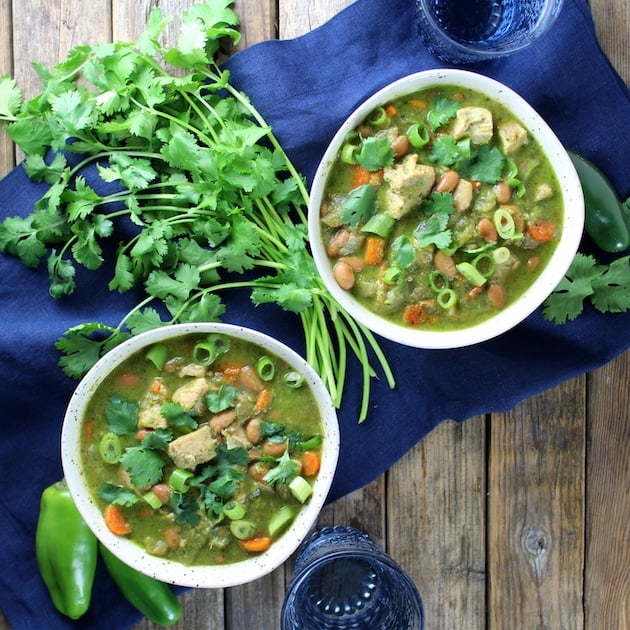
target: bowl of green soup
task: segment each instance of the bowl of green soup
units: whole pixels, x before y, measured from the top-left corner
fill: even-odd
[[[513,328],[538,308],[562,279],[578,249],[584,225],[584,203],[579,180],[567,152],[548,125],[526,101],[507,86],[470,70],[426,70],[403,78],[378,91],[354,110],[331,140],[313,179],[309,209],[309,236],[314,260],[326,285],[338,302],[358,321],[387,339],[418,348],[455,348],[486,341]]]
[[[70,399],[62,430],[62,461],[66,482],[80,512],[101,543],[131,567],[165,582],[189,587],[222,588],[255,580],[281,565],[295,550],[316,521],[332,483],[339,453],[339,432],[335,409],[327,390],[313,369],[294,350],[258,331],[222,323],[193,323],[161,327],[131,338],[109,351],[85,376]]]

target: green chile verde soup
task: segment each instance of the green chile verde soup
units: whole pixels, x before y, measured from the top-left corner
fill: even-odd
[[[114,533],[129,538],[152,554],[189,565],[213,565],[237,562],[267,549],[287,528],[310,497],[319,469],[323,429],[317,403],[307,381],[283,360],[251,342],[226,334],[190,334],[155,344],[123,361],[97,388],[88,405],[82,424],[81,451],[84,472],[92,493],[103,512],[107,526]]]
[[[515,301],[537,279],[556,248],[562,228],[563,206],[561,190],[551,164],[534,137],[504,105],[475,90],[453,85],[423,89],[377,108],[350,132],[330,169],[320,211],[321,230],[334,277],[341,288],[350,292],[369,310],[397,324],[429,330],[444,331],[466,328],[480,323]]]

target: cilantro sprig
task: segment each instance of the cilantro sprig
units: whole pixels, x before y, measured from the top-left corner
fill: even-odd
[[[615,259],[609,264],[600,264],[594,256],[583,254],[578,252],[564,277],[543,305],[543,317],[558,324],[562,324],[569,320],[574,320],[582,313],[587,300],[601,313],[618,313],[630,310],[630,255]]]
[[[288,158],[272,130],[248,98],[231,84],[229,72],[221,69],[216,59],[223,38],[238,42],[238,19],[229,0],[215,0],[191,6],[182,16],[181,34],[176,47],[166,48],[159,42],[169,20],[158,7],[151,12],[145,31],[136,42],[77,46],[62,62],[51,68],[35,65],[42,82],[42,93],[26,103],[17,84],[11,77],[0,77],[0,121],[25,154],[24,168],[32,179],[50,185],[28,217],[13,216],[0,223],[0,251],[16,256],[27,266],[35,269],[45,261],[53,297],[58,298],[74,293],[78,268],[97,269],[109,262],[114,270],[107,289],[114,292],[141,291],[140,301],[116,324],[90,321],[69,328],[56,343],[64,373],[78,379],[106,352],[130,336],[171,323],[220,320],[228,309],[221,296],[232,289],[249,288],[254,305],[272,303],[298,316],[304,329],[306,359],[324,380],[337,407],[341,404],[348,351],[353,352],[362,364],[364,381],[359,421],[367,416],[371,379],[377,375],[371,363],[376,360],[391,387],[395,386],[392,372],[374,336],[336,304],[320,279],[308,250],[305,209],[309,201],[304,179]],[[365,143],[363,159],[372,165],[388,159],[380,143]],[[112,259],[105,244],[108,240],[119,244]],[[86,176],[96,170],[97,178]]]

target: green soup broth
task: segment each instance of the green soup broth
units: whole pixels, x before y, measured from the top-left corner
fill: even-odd
[[[323,430],[318,405],[308,384],[285,361],[250,342],[229,335],[212,336],[192,334],[154,345],[157,366],[147,358],[147,351],[138,352],[120,364],[98,387],[89,403],[83,420],[81,446],[83,469],[93,496],[105,514],[113,503],[130,529],[126,536],[152,554],[191,565],[213,565],[237,562],[263,550],[257,544],[275,543],[301,510],[318,473],[301,467],[305,450],[320,458]],[[299,477],[308,488],[297,497],[291,492],[291,482]],[[213,361],[207,353],[208,344],[219,349]],[[253,540],[254,550],[246,548]]]
[[[511,304],[531,286],[544,269],[557,245],[562,231],[563,203],[559,184],[548,158],[528,129],[505,106],[481,93],[458,86],[439,86],[401,97],[374,111],[351,132],[330,169],[321,209],[321,229],[335,277],[342,288],[351,292],[366,308],[397,324],[430,330],[447,331],[477,325]]]

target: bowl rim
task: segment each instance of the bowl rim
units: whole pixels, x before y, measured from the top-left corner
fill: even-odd
[[[403,345],[426,349],[448,349],[470,346],[497,337],[519,324],[541,305],[565,275],[579,247],[584,227],[584,199],[577,173],[567,152],[553,130],[528,102],[510,87],[488,76],[467,70],[455,69],[433,69],[421,71],[399,78],[376,92],[359,104],[341,125],[328,145],[312,180],[308,210],[308,228],[311,251],[318,271],[331,294],[341,306],[359,322],[380,336]],[[558,180],[563,197],[564,208],[561,238],[545,268],[534,284],[512,303],[492,317],[473,326],[449,331],[430,331],[412,328],[389,321],[366,308],[351,293],[340,288],[334,279],[331,265],[322,242],[320,219],[320,203],[331,167],[348,133],[374,109],[392,100],[421,89],[440,85],[445,86],[456,85],[482,92],[509,109],[536,139],[547,156]]]
[[[112,349],[97,362],[82,379],[74,391],[67,406],[61,433],[61,454],[64,476],[70,493],[80,513],[101,543],[120,559],[137,570],[161,581],[179,586],[202,588],[222,588],[243,584],[264,576],[283,564],[298,547],[312,528],[324,504],[333,481],[339,454],[339,426],[335,407],[325,386],[314,370],[298,353],[275,338],[253,329],[234,324],[206,322],[168,325],[151,330],[130,338]],[[243,338],[278,356],[303,374],[316,399],[321,415],[325,433],[322,449],[321,467],[312,495],[290,526],[265,552],[239,562],[223,565],[189,566],[179,562],[153,556],[137,544],[123,537],[116,536],[107,529],[100,509],[86,488],[79,447],[80,430],[85,405],[107,374],[130,355],[148,345],[173,337],[196,333],[216,333]]]

